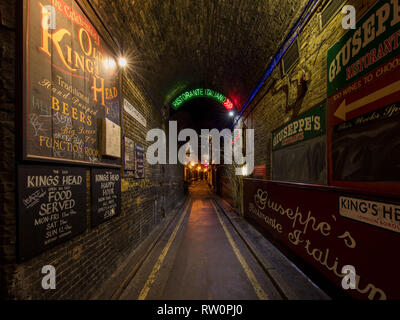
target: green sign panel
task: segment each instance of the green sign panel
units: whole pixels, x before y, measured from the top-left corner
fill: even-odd
[[[197,98],[203,97],[210,98],[214,99],[221,103],[223,103],[228,99],[223,95],[210,89],[205,89],[199,88],[189,91],[185,92],[173,101],[172,105],[174,109],[177,109],[190,100]]]
[[[350,30],[333,46],[328,50],[328,97],[351,84],[358,78],[363,76],[380,65],[400,54],[400,5],[398,0],[385,0],[379,2],[358,21],[356,29]],[[399,63],[396,59],[393,63]]]
[[[277,150],[293,144],[307,140],[320,135],[324,134],[326,130],[325,121],[326,104],[325,102],[320,105],[312,109],[305,113],[295,120],[287,124],[274,132],[272,136],[272,149]]]

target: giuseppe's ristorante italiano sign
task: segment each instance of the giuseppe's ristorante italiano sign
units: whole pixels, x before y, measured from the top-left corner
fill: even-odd
[[[326,129],[325,124],[325,103],[322,104],[315,107],[303,114],[295,120],[285,125],[279,129],[273,132],[272,137],[272,146],[273,150],[277,150],[296,143],[305,141],[324,134]]]
[[[350,190],[319,186],[308,186],[288,183],[250,179],[243,179],[245,217],[261,227],[272,237],[282,243],[289,250],[333,283],[353,297],[358,299],[381,300],[391,300],[400,298],[399,288],[400,282],[398,275],[400,263],[392,249],[398,244],[400,228],[400,205],[398,199],[382,199],[378,201],[370,201],[367,194],[353,194]],[[342,286],[342,280],[345,274],[342,270],[345,265],[354,266],[356,273],[355,277],[356,285],[354,289],[344,290]]]
[[[60,161],[114,165],[118,165],[120,160],[104,158],[100,151],[100,133],[102,120],[106,118],[116,124],[120,125],[119,94],[119,76],[117,66],[110,50],[74,0],[43,0],[35,1],[25,0],[24,21],[24,82],[26,86],[24,106],[24,157],[30,159],[62,160]]]
[[[327,61],[327,75],[328,81],[327,85],[331,123],[335,125],[369,112],[373,111],[399,101],[400,75],[400,5],[398,1],[390,0],[379,1],[361,18],[357,22],[357,28],[349,31],[334,45],[328,50]]]

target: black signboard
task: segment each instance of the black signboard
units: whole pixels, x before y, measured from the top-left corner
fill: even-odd
[[[119,170],[111,169],[101,169],[93,168],[91,176],[92,202],[92,217],[91,221],[92,226],[96,226],[120,214],[121,208],[121,176]]]
[[[105,118],[120,126],[119,83],[119,71],[113,53],[74,0],[42,0],[38,1],[24,0],[24,70],[23,74],[24,84],[24,121],[23,125],[24,135],[24,159],[42,159],[49,161],[66,162],[120,166],[120,159],[111,159],[103,156],[101,149],[101,121]]]
[[[21,261],[34,256],[50,248],[84,232],[87,226],[86,209],[86,170],[82,168],[29,166],[19,166],[18,171],[18,179],[19,183],[18,190],[19,205],[18,216],[18,239],[19,257]]]
[[[139,144],[135,144],[135,149],[136,165],[135,178],[141,179],[145,177],[145,165],[144,152],[144,148],[143,146]]]
[[[400,145],[398,135],[398,131],[400,120],[400,103],[396,103],[349,120],[335,126],[332,133],[332,142],[333,176],[334,180],[372,182],[400,182]]]
[[[127,171],[134,171],[135,169],[135,145],[134,141],[127,137],[124,137],[125,148],[124,151],[124,170]]]

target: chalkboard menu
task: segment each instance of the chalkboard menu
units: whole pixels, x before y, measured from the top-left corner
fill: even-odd
[[[18,171],[18,179],[19,183],[18,190],[19,205],[18,216],[18,239],[19,257],[21,261],[34,256],[50,248],[84,232],[87,224],[86,215],[86,170],[82,168],[29,166],[19,166]]]
[[[119,169],[101,169],[93,168],[91,176],[92,202],[92,217],[91,221],[92,226],[96,226],[120,214],[121,206],[121,178]]]
[[[106,118],[116,125],[120,126],[119,85],[119,71],[112,52],[74,0],[53,1],[49,0],[33,1],[24,0],[24,95],[24,152],[24,159],[44,159],[48,161],[56,161],[91,164],[102,164],[120,166],[122,160],[105,157],[101,151],[101,125]]]
[[[144,148],[143,146],[139,144],[135,144],[135,148],[136,164],[135,178],[141,179],[145,177],[145,171]]]

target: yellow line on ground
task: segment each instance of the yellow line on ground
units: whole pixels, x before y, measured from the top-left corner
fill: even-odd
[[[269,300],[268,296],[262,288],[251,269],[249,267],[244,258],[240,252],[229,232],[220,215],[215,205],[211,199],[211,203],[223,228],[226,235],[233,250],[243,269],[252,285],[255,292],[260,300]]]
[[[157,274],[160,269],[168,251],[171,245],[174,240],[179,229],[187,213],[187,211],[191,203],[190,199],[188,203],[189,204],[187,204],[179,221],[169,239],[167,244],[166,245],[163,249],[147,280],[138,297],[138,300],[145,300],[153,283],[154,283],[157,277]]]

